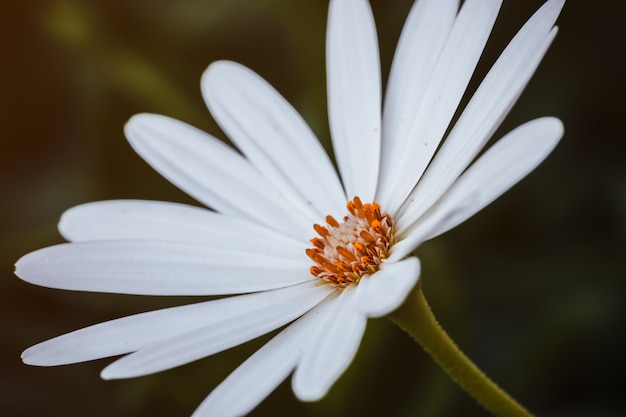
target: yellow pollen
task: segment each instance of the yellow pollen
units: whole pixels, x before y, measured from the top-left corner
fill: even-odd
[[[354,283],[358,283],[363,276],[374,273],[378,270],[381,263],[387,256],[394,241],[394,226],[392,217],[386,213],[381,213],[380,206],[375,202],[363,204],[359,197],[354,197],[346,206],[348,213],[340,223],[330,215],[325,218],[327,226],[315,224],[314,229],[318,235],[310,240],[313,247],[306,250],[306,254],[315,263],[310,269],[311,274],[340,289]]]

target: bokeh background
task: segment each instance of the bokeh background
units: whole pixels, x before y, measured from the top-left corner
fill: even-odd
[[[70,292],[39,288],[19,281],[13,274],[13,263],[26,252],[61,242],[55,222],[66,208],[89,201],[122,198],[141,198],[196,203],[149,168],[131,149],[123,137],[122,126],[131,115],[140,112],[162,113],[190,123],[224,138],[204,106],[199,89],[200,74],[215,59],[234,59],[254,69],[273,84],[300,111],[326,146],[329,142],[325,100],[324,44],[327,2],[318,0],[209,0],[151,1],[9,0],[0,15],[0,194],[0,409],[5,416],[188,416],[208,393],[267,338],[170,371],[131,380],[102,382],[98,374],[110,359],[55,368],[31,368],[20,363],[20,351],[34,343],[95,322],[198,299],[141,297]],[[622,389],[624,366],[626,204],[624,42],[622,22],[626,9],[623,2],[569,0],[558,23],[562,29],[541,67],[497,135],[529,119],[545,115],[560,116],[566,127],[565,138],[544,164],[505,195],[468,222],[417,250],[423,261],[423,286],[436,315],[458,344],[486,373],[539,416],[626,416]],[[322,401],[308,404],[295,400],[287,381],[250,415],[347,416],[487,416],[486,412],[452,382],[412,340],[385,318],[370,321],[363,344],[352,366]],[[504,4],[471,91],[513,34],[540,5],[543,0],[508,1]],[[380,38],[383,75],[388,73],[393,50],[412,0],[371,0]]]

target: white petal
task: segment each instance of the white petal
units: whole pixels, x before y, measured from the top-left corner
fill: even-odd
[[[388,261],[398,260],[407,255],[421,242],[441,234],[464,221],[487,205],[532,171],[554,148],[563,134],[563,125],[558,119],[547,117],[527,122],[505,136],[480,157],[450,188],[433,208],[422,217],[406,234],[406,238],[394,245]]]
[[[327,35],[327,80],[329,120],[335,154],[348,199],[359,195],[363,201],[373,201],[377,183],[380,156],[381,94],[380,66],[375,26],[371,10],[366,0],[330,0]]]
[[[352,285],[343,290],[337,300],[328,300],[323,307],[326,311],[317,328],[310,343],[305,349],[300,363],[297,367],[292,380],[292,387],[295,394],[301,401],[314,401],[323,397],[331,386],[341,375],[350,364],[359,346],[366,326],[367,316],[360,311],[353,303],[355,291]]]
[[[226,417],[243,416],[252,410],[262,401],[290,374],[297,364],[303,350],[310,339],[311,333],[319,321],[320,312],[319,307],[312,310],[290,325],[251,356],[234,371],[217,387],[210,394],[194,413],[192,417],[202,417],[215,416]]]
[[[310,233],[310,221],[287,200],[282,192],[269,184],[249,162],[231,148],[208,134],[184,123],[164,116],[148,114],[141,114],[133,116],[125,127],[126,136],[136,152],[165,177],[198,200],[222,213],[245,219],[249,219],[298,238],[307,237]]]
[[[244,314],[253,314],[261,306],[275,303],[277,298],[283,299],[293,296],[296,291],[310,291],[312,283],[305,283],[288,288],[230,297],[199,303],[169,308],[137,314],[97,324],[62,335],[30,347],[21,355],[24,362],[31,365],[52,366],[81,362],[129,353],[168,339],[217,323],[227,318]]]
[[[358,284],[354,301],[356,306],[369,317],[378,317],[383,316],[393,311],[403,303],[409,293],[416,283],[420,275],[420,263],[417,258],[411,257],[398,262],[391,263],[387,262],[383,263],[381,269],[370,277],[364,277]]]
[[[458,9],[458,0],[419,0],[414,3],[401,34],[393,60],[386,91],[383,116],[383,138],[381,152],[381,164],[378,195],[382,194],[380,189],[391,180],[390,175],[395,174],[394,166],[401,157],[406,143],[410,139],[409,130],[412,122],[418,113],[420,104],[436,63],[454,22]],[[376,201],[381,201],[377,195]]]
[[[396,219],[398,223],[411,224],[429,208],[456,179],[475,157],[498,127],[523,90],[533,74],[556,34],[556,30],[553,26],[563,4],[563,0],[556,0],[545,4],[524,26],[513,39],[489,72],[472,98],[461,116],[416,187],[407,199],[406,205],[408,210]]]
[[[416,116],[413,120],[409,132],[410,138],[393,166],[395,172],[390,174],[388,182],[380,186],[381,194],[378,202],[391,213],[395,213],[411,191],[426,168],[439,144],[461,99],[485,45],[494,23],[502,0],[467,0],[463,4],[433,72]]]
[[[325,151],[309,127],[300,116],[279,93],[254,72],[243,66],[233,62],[221,61],[212,64],[203,75],[202,82],[203,95],[213,116],[233,142],[262,174],[269,181],[280,190],[289,190],[285,197],[296,196],[294,203],[314,221],[330,213],[343,213],[346,198],[334,167]]]
[[[61,289],[148,295],[219,295],[260,291],[292,285],[310,280],[309,263],[305,255],[300,259],[291,259],[191,244],[161,241],[92,241],[58,245],[38,250],[22,257],[16,264],[16,274],[25,281],[42,286]]]
[[[111,200],[84,204],[69,209],[62,215],[59,227],[61,234],[70,241],[109,240],[160,240],[201,244],[209,246],[277,256],[296,257],[304,252],[307,246],[302,243],[266,227],[244,220],[216,213],[203,208],[168,202],[133,200]]]
[[[105,379],[130,378],[161,371],[185,364],[244,343],[284,325],[297,318],[316,306],[334,290],[328,286],[321,286],[314,282],[305,285],[289,287],[273,292],[271,297],[265,297],[262,304],[257,302],[253,311],[237,312],[228,316],[223,316],[218,322],[158,342],[128,355],[114,362],[103,370],[101,376]]]

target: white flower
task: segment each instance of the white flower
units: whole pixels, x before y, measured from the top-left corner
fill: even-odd
[[[181,365],[240,344],[281,327],[287,326],[239,367],[198,407],[195,416],[243,415],[251,410],[293,371],[292,385],[296,397],[308,401],[321,398],[349,365],[359,345],[369,317],[383,316],[399,306],[420,277],[420,262],[409,254],[421,243],[452,228],[487,205],[538,165],[554,147],[564,131],[559,120],[547,117],[528,122],[506,135],[477,159],[479,153],[521,93],[557,32],[554,25],[564,0],[549,0],[522,28],[495,63],[440,146],[488,38],[501,3],[496,0],[466,0],[459,12],[457,0],[419,0],[413,7],[398,44],[381,113],[381,83],[376,34],[371,10],[366,0],[331,0],[327,42],[328,99],[330,127],[341,182],[330,160],[304,121],[276,91],[249,69],[231,62],[212,63],[202,78],[202,90],[211,113],[242,154],[209,135],[165,116],[142,114],[131,118],[124,131],[134,149],[165,177],[214,211],[180,204],[149,201],[107,201],[82,205],[68,210],[61,219],[59,230],[71,243],[45,248],[22,257],[15,266],[17,275],[28,282],[60,289],[155,295],[233,295],[222,299],[139,314],[91,326],[33,346],[22,353],[25,364],[52,366],[126,354],[103,370],[102,377],[108,379],[140,376]]]

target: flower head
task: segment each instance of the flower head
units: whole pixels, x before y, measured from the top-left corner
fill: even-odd
[[[315,223],[314,228],[320,237],[311,238],[312,248],[307,249],[306,253],[316,264],[310,268],[311,274],[325,281],[331,285],[343,288],[352,284],[358,284],[362,277],[375,274],[386,257],[394,241],[393,219],[386,213],[382,214],[377,203],[364,204],[356,197],[347,204],[348,213],[341,224],[331,216],[326,216],[327,227]]]
[[[382,316],[399,307],[418,280],[421,263],[411,254],[419,244],[463,222],[521,179],[548,155],[563,133],[562,124],[555,118],[540,118],[519,126],[477,158],[527,83],[557,32],[554,25],[564,0],[549,0],[521,29],[495,63],[452,127],[451,122],[488,38],[501,2],[496,0],[466,0],[459,11],[457,0],[419,0],[413,7],[397,46],[383,106],[378,51],[373,15],[366,0],[331,0],[327,42],[328,99],[330,128],[339,174],[305,122],[273,88],[249,69],[232,62],[215,62],[202,77],[202,90],[210,112],[241,153],[193,127],[163,116],[141,113],[130,120],[124,129],[133,148],[165,177],[212,210],[180,204],[150,201],[110,201],[85,204],[68,210],[61,219],[59,230],[70,242],[29,253],[17,262],[16,273],[20,278],[39,285],[63,289],[151,295],[230,295],[221,299],[138,314],[95,325],[38,344],[23,352],[23,362],[35,365],[57,365],[125,354],[102,371],[104,379],[133,377],[171,368],[222,351],[284,326],[285,328],[235,370],[198,408],[196,416],[246,414],[293,372],[293,392],[302,400],[319,400],[349,365],[359,345],[368,317]]]

